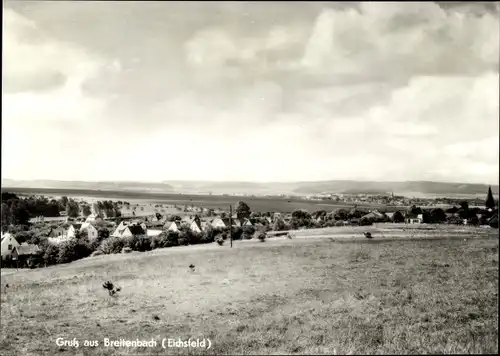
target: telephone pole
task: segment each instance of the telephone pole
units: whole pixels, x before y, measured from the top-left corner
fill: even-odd
[[[232,248],[233,243],[232,240],[233,242],[232,235],[232,205],[230,205],[230,209],[229,210],[230,212],[229,217],[230,233],[230,247]]]

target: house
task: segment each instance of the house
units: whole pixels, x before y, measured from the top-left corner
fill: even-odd
[[[214,218],[216,219],[212,220],[211,225],[215,228],[228,228],[230,225],[230,219],[228,218]]]
[[[147,231],[147,235],[148,237],[152,237],[160,235],[163,231],[162,230],[158,230],[148,229]]]
[[[164,228],[168,231],[179,232],[181,227],[181,226],[180,222],[176,221],[172,221],[174,222],[166,222],[164,226]]]
[[[202,231],[201,221],[198,219],[193,219],[189,227],[192,231],[197,233],[201,233]]]
[[[142,229],[144,228],[140,225],[132,224],[133,225],[128,225],[123,228],[125,229],[120,230],[116,229],[112,236],[117,237],[129,237],[141,235],[147,235],[147,229]]]
[[[94,214],[90,214],[86,219],[85,222],[87,223],[94,222],[101,219],[98,215]]]
[[[15,247],[14,248],[11,255],[13,261],[17,261],[18,265],[26,265],[30,266],[30,257],[31,257],[37,254],[40,250],[38,246],[36,245],[24,243],[20,245]]]
[[[11,254],[14,248],[20,245],[14,237],[9,233],[4,233],[6,234],[2,234],[1,241],[1,257],[3,260],[6,256],[11,255]]]
[[[76,232],[80,230],[83,224],[79,223],[74,223],[69,226],[67,231],[66,232],[66,236],[69,238],[75,237],[76,236]]]
[[[60,226],[56,228],[51,228],[48,233],[47,236],[51,238],[58,238],[62,237],[66,235],[66,230],[61,226]]]
[[[405,223],[410,224],[421,224],[423,221],[423,214],[419,214],[416,216],[409,215],[405,220]]]
[[[80,229],[81,232],[86,232],[89,240],[93,240],[98,238],[98,231],[92,224],[88,223],[83,223]]]
[[[240,220],[241,222],[241,226],[254,226],[254,223],[250,220],[252,219],[244,219]]]

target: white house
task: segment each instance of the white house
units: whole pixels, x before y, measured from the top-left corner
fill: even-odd
[[[252,226],[254,225],[251,221],[250,219],[244,219],[244,220],[241,224],[241,226]]]
[[[89,240],[93,240],[98,238],[98,231],[92,224],[88,223],[83,223],[80,229],[81,232],[85,231],[87,234]]]
[[[5,233],[7,234],[2,234],[1,241],[1,255],[2,259],[8,255],[10,255],[15,247],[20,246],[20,245],[14,237],[9,233]]]
[[[147,229],[143,229],[142,225],[137,225],[133,224],[135,225],[128,225],[124,227],[124,228],[120,230],[116,229],[112,236],[117,237],[129,237],[137,235],[147,235]]]
[[[148,229],[147,231],[147,235],[148,237],[152,237],[160,235],[163,231],[162,230],[158,230]]]
[[[229,223],[229,218],[214,218],[216,219],[212,220],[211,225],[215,228],[225,228],[229,227],[230,221]]]
[[[181,225],[179,222],[175,221],[171,222],[167,222],[164,226],[165,229],[169,231],[177,232],[180,231]]]
[[[410,217],[406,219],[406,223],[413,224],[421,224],[423,221],[423,214],[418,214],[416,218],[412,217]]]
[[[190,229],[194,232],[201,233],[202,231],[201,223],[199,219],[194,219],[191,223],[190,225]]]
[[[93,213],[91,214],[87,217],[85,221],[86,223],[95,222],[96,220],[100,220],[100,218],[97,214],[93,214]]]

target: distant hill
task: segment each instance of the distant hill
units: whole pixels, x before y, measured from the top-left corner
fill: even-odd
[[[243,195],[311,195],[325,193],[380,194],[388,194],[393,193],[397,195],[416,196],[441,196],[445,195],[454,196],[487,195],[488,184],[448,183],[424,181],[392,182],[357,181],[340,180],[309,182],[272,182],[268,183],[238,182],[183,181],[167,181],[159,183],[143,182],[95,182],[73,181],[39,180],[23,180],[2,179],[2,187],[19,188],[68,189],[78,189],[108,191],[119,191],[181,194],[207,194],[220,195],[224,194]],[[493,194],[498,195],[499,185],[492,185]]]
[[[119,190],[128,191],[142,191],[165,192],[173,192],[172,187],[167,184],[159,183],[155,183],[129,182],[125,181],[121,182],[96,182],[74,181],[41,180],[22,180],[2,179],[2,187],[22,188],[65,189],[99,190],[121,191]]]
[[[302,183],[294,192],[308,194],[318,194],[324,192],[331,192],[360,194],[364,193],[369,194],[376,194],[391,193],[405,195],[408,193],[420,193],[426,195],[443,195],[447,194],[458,195],[463,194],[467,195],[486,194],[489,186],[484,184],[450,183],[423,181],[394,182],[352,181],[328,181],[326,182],[320,182]],[[499,188],[497,184],[491,187],[494,194],[498,194]]]

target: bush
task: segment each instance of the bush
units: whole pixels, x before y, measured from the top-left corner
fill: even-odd
[[[124,247],[123,249],[122,247],[121,253],[131,253],[133,250],[129,247]]]
[[[88,257],[92,252],[89,247],[85,241],[74,239],[70,239],[69,241],[65,241],[59,245],[59,251],[57,259],[58,264],[64,263],[68,263],[82,258]]]
[[[222,246],[224,243],[225,242],[223,238],[221,237],[223,236],[218,236],[215,240],[219,246]]]
[[[260,242],[265,242],[266,240],[266,234],[262,232],[258,232],[257,234],[256,232],[256,236]]]
[[[188,245],[188,240],[186,238],[182,237],[181,236],[178,240],[179,246],[183,246]]]
[[[115,254],[120,253],[123,247],[125,247],[125,241],[123,238],[115,237],[111,237],[107,239],[106,239],[101,243],[100,250],[105,254]]]
[[[57,264],[57,261],[59,252],[59,248],[57,245],[53,244],[45,244],[41,246],[41,248],[43,253],[42,257],[46,265],[52,265]]]
[[[244,233],[249,235],[253,235],[256,231],[255,227],[253,226],[246,226],[242,228],[243,232]]]
[[[359,222],[359,226],[368,226],[373,225],[373,220],[368,218],[363,218],[365,219],[360,219]]]
[[[150,238],[144,235],[135,235],[130,237],[126,237],[125,240],[124,247],[128,247],[132,249],[134,251],[138,251],[142,252],[149,251],[153,248],[151,246],[151,242]]]
[[[232,227],[232,236],[233,240],[239,240],[244,238],[244,232],[243,228],[239,227]]]

